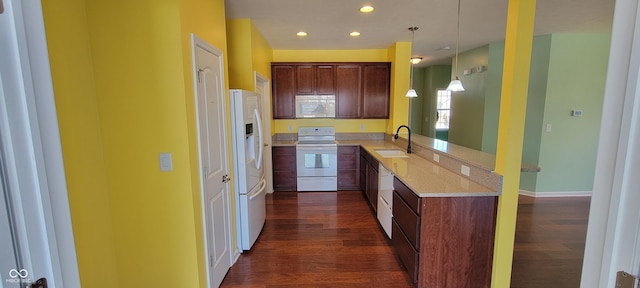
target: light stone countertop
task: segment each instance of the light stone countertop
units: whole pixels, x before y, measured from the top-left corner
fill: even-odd
[[[360,145],[385,167],[389,170],[402,182],[406,185],[420,197],[458,197],[481,196],[499,196],[501,191],[496,191],[470,180],[469,178],[455,173],[435,163],[414,154],[407,154],[409,158],[385,158],[374,150],[379,149],[398,149],[402,151],[406,151],[406,147],[400,147],[386,141],[382,140],[369,141],[365,140],[357,140],[355,141],[338,141],[338,145]]]
[[[387,169],[391,171],[398,179],[406,185],[420,197],[458,197],[499,196],[501,191],[489,188],[471,180],[465,176],[457,174],[433,162],[427,160],[415,154],[407,154],[409,158],[385,158],[374,150],[379,149],[398,149],[402,151],[406,151],[406,147],[400,147],[391,142],[383,140],[338,140],[338,145],[354,145],[363,147],[369,153]],[[292,139],[288,140],[279,139],[272,142],[272,146],[294,146],[296,141]]]

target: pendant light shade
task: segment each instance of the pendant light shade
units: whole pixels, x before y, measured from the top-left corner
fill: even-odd
[[[408,97],[413,98],[418,97],[417,92],[416,93],[415,89],[409,89],[406,94],[405,96]]]
[[[418,97],[417,92],[413,88],[412,84],[413,82],[413,78],[412,74],[413,70],[413,65],[420,62],[420,61],[414,62],[417,61],[413,59],[418,59],[422,60],[422,58],[420,57],[413,57],[412,55],[412,51],[414,39],[415,31],[419,29],[419,27],[415,27],[411,27],[407,28],[412,32],[411,44],[410,49],[411,60],[410,77],[410,88],[407,92],[405,96],[411,98],[413,98]]]
[[[460,81],[457,76],[455,79],[451,81],[446,90],[454,92],[458,92],[465,91],[461,81]]]
[[[457,75],[458,67],[458,53],[459,49],[460,19],[460,0],[458,0],[457,15],[457,38],[456,42],[455,61],[455,67],[454,74],[456,76],[452,78],[452,80],[446,90],[454,92],[458,92],[465,91],[461,81],[459,79]]]

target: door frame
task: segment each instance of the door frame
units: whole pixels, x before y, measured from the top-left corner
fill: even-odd
[[[581,282],[581,287],[614,287],[617,271],[624,271],[637,276],[640,272],[640,211],[638,207],[640,196],[636,188],[640,186],[640,148],[640,87],[639,83],[640,71],[640,6],[638,0],[617,0],[615,6],[608,69],[603,106],[603,115],[600,130],[600,135],[586,241]]]
[[[204,262],[206,274],[207,287],[212,288],[210,287],[209,258],[209,251],[206,228],[206,203],[204,187],[202,156],[202,152],[199,108],[198,103],[198,75],[196,57],[196,49],[199,47],[211,53],[215,56],[219,58],[221,71],[221,82],[224,86],[224,61],[223,52],[196,35],[192,32],[191,36],[192,52],[192,64],[194,95],[196,119],[196,126],[198,150],[198,168],[200,183],[200,194],[202,223],[204,247]],[[231,230],[233,224],[231,208],[233,207],[231,199],[234,193],[231,193],[231,181],[226,183],[228,195],[225,197],[227,206],[225,210],[227,221],[225,224],[228,232],[227,243],[228,247],[237,249],[237,245],[233,245],[233,234]],[[228,130],[229,128],[228,123],[227,94],[227,89],[223,88],[222,94],[224,94],[222,103],[225,114],[223,118],[225,122],[223,126],[227,129],[225,137],[229,139]],[[234,249],[229,249],[229,263],[233,266],[235,253]],[[223,163],[229,175],[229,164],[227,160],[227,163]],[[224,148],[226,153],[229,156],[228,142]]]
[[[48,52],[41,0],[6,0],[3,14],[12,13],[14,27],[0,27],[16,34],[15,43],[2,43],[9,52],[20,56],[15,58],[20,71],[14,75],[21,78],[22,82],[18,96],[22,98],[7,104],[7,109],[12,112],[13,124],[22,125],[23,130],[13,128],[11,139],[4,139],[15,147],[16,157],[15,161],[20,161],[21,169],[15,178],[22,184],[21,189],[14,201],[21,221],[25,228],[28,237],[22,245],[30,250],[31,257],[39,261],[31,261],[34,277],[47,277],[50,287],[80,287],[80,281],[72,225],[56,108]]]
[[[262,117],[263,137],[263,141],[265,145],[263,156],[263,163],[269,163],[269,165],[264,165],[266,184],[266,193],[273,193],[273,168],[271,164],[272,162],[272,149],[271,151],[272,143],[271,120],[271,106],[270,83],[269,79],[258,72],[254,70],[255,91],[259,85],[263,87],[262,103],[261,104],[262,109],[261,113]]]

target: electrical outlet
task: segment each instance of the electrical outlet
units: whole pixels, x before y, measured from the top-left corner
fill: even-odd
[[[461,174],[462,174],[466,176],[470,176],[470,167],[463,165],[461,165]]]
[[[433,160],[438,163],[439,163],[439,155],[434,153],[433,156]]]
[[[552,124],[546,124],[545,131],[546,132],[551,132],[552,130]]]
[[[288,132],[291,132],[292,131],[292,127],[290,124],[288,127]]]
[[[360,126],[360,131],[364,131],[365,130],[365,126],[366,125],[362,124]]]

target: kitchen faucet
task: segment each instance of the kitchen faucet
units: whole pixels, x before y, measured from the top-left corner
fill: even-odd
[[[397,129],[397,130],[394,136],[393,135],[394,139],[398,139],[399,136],[398,133],[402,127],[405,127],[408,131],[408,140],[407,153],[412,153],[411,146],[411,131],[409,127],[405,125],[400,125]]]

